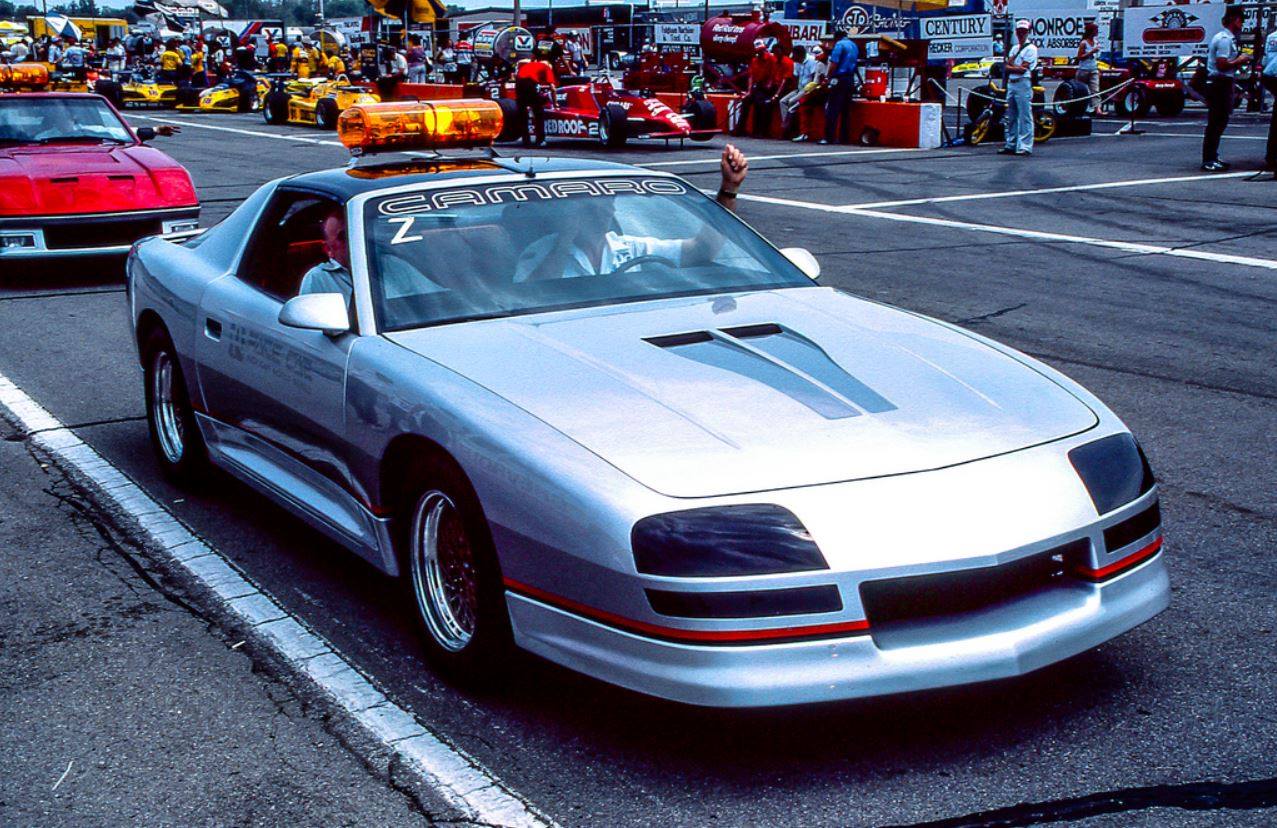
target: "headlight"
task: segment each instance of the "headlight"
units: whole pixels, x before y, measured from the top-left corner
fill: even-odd
[[[1140,446],[1130,433],[1109,436],[1073,449],[1068,453],[1069,460],[1081,478],[1099,514],[1103,515],[1131,502],[1151,490],[1155,482],[1154,475]]]
[[[198,229],[198,219],[177,219],[175,220],[165,220],[162,224],[162,230],[163,234],[186,232]]]
[[[799,519],[786,509],[768,503],[694,509],[651,516],[640,520],[632,530],[632,546],[638,572],[645,574],[682,577],[745,576],[829,569],[822,554]]]

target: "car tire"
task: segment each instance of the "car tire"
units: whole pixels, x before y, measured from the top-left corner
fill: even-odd
[[[710,101],[692,99],[683,108],[683,113],[688,119],[695,130],[711,130],[717,128],[717,111]]]
[[[207,450],[197,423],[177,353],[167,332],[157,327],[147,335],[142,346],[144,373],[144,393],[150,441],[165,477],[187,486],[198,483],[206,477],[209,467]]]
[[[321,129],[330,130],[336,130],[337,120],[340,113],[335,100],[331,98],[322,98],[317,102],[315,111],[316,121],[316,126]]]
[[[976,87],[969,93],[966,102],[966,109],[969,120],[973,122],[978,121],[979,117],[992,103],[991,98],[997,97],[992,86],[987,83]]]
[[[124,106],[123,93],[121,84],[112,80],[97,80],[94,85],[94,92],[99,95],[105,98],[118,110],[122,110]]]
[[[978,118],[970,123],[967,142],[972,145],[980,145],[989,139],[994,120],[991,114],[985,113]]]
[[[289,96],[281,91],[271,91],[266,95],[265,100],[261,108],[265,123],[272,125],[278,125],[286,123]]]
[[[183,106],[197,106],[199,101],[201,90],[189,87],[181,87],[176,90],[175,104]]]
[[[1088,102],[1084,100],[1080,100],[1089,94],[1089,87],[1075,80],[1067,80],[1058,85],[1053,95],[1052,111],[1058,117],[1080,117],[1086,114]]]
[[[451,678],[470,684],[485,684],[500,672],[514,646],[502,575],[488,524],[479,501],[468,479],[455,462],[440,452],[426,456],[411,467],[412,479],[423,481],[398,515],[397,545],[400,553],[401,577],[428,660]]]
[[[501,111],[503,117],[502,126],[497,139],[499,141],[512,141],[518,139],[521,135],[522,124],[519,119],[518,107],[515,101],[507,98],[497,98],[496,101]]]
[[[1043,111],[1036,115],[1034,125],[1034,139],[1035,143],[1044,143],[1054,136],[1057,130],[1058,124],[1057,118],[1050,112]]]
[[[1184,110],[1186,102],[1186,94],[1181,90],[1177,90],[1159,98],[1155,105],[1156,110],[1160,116],[1167,117],[1173,117],[1178,115]]]
[[[600,144],[609,149],[623,147],[628,137],[628,114],[625,109],[615,104],[609,104],[600,112],[598,124],[598,137]]]
[[[1137,84],[1132,84],[1116,98],[1114,106],[1116,114],[1122,117],[1128,117],[1143,118],[1149,113],[1150,103],[1146,90]]]

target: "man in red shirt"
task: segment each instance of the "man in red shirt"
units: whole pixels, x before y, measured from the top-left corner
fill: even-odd
[[[520,63],[517,69],[515,82],[518,116],[521,120],[523,147],[540,146],[545,143],[544,114],[546,102],[555,94],[555,77],[552,67],[545,57],[552,45],[550,41],[541,41],[533,57]],[[532,136],[535,131],[535,142]]]
[[[773,94],[766,104],[766,114],[765,125],[770,128],[773,114],[776,110],[782,97],[794,90],[796,82],[795,71],[795,64],[792,58],[787,55],[783,47],[778,43],[772,48],[775,60],[772,83],[774,90]]]
[[[748,88],[740,103],[734,134],[741,137],[748,132],[753,135],[764,134],[770,124],[771,108],[768,102],[775,97],[776,64],[778,59],[767,49],[766,41],[759,39],[754,42],[755,53],[748,70]],[[749,118],[751,111],[755,112],[753,131],[749,131]]]

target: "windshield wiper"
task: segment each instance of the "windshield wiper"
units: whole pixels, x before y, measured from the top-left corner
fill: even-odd
[[[56,136],[41,138],[31,142],[37,144],[46,144],[64,142],[78,142],[111,143],[121,145],[125,144],[129,142],[116,138],[97,136],[70,135],[66,136]]]

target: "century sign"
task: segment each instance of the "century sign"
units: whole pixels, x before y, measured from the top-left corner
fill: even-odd
[[[991,15],[967,15],[924,17],[920,19],[921,38],[928,41],[928,57],[932,59],[954,59],[966,60],[983,58],[993,55]]]

